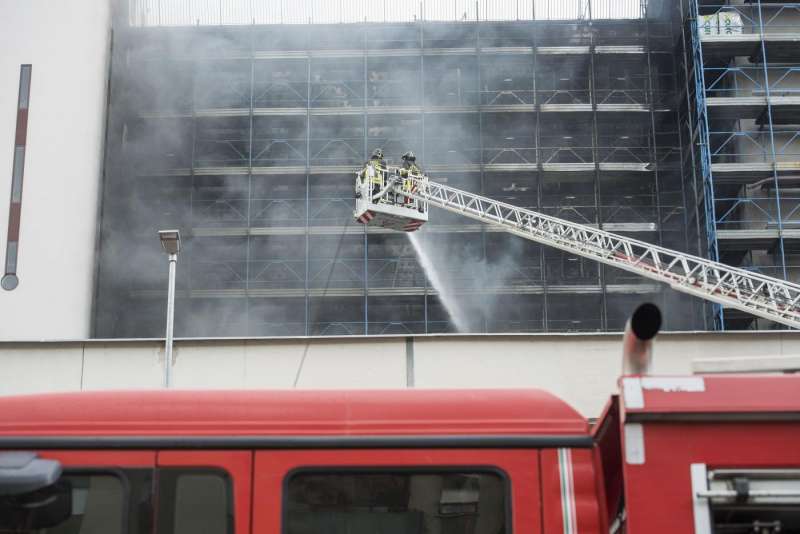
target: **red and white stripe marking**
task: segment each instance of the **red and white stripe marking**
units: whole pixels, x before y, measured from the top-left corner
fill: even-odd
[[[402,229],[407,232],[412,232],[417,230],[424,222],[422,221],[416,221],[405,224]]]
[[[18,284],[17,268],[19,252],[19,242],[20,232],[24,167],[27,139],[30,87],[32,67],[29,63],[20,66],[20,77],[12,171],[11,189],[5,263],[5,270],[0,283],[4,290],[14,290]]]
[[[366,212],[359,217],[358,217],[357,221],[362,224],[368,224],[375,216],[374,212],[370,211],[366,211]]]
[[[558,459],[562,510],[563,534],[577,534],[577,527],[573,471],[572,450],[562,448],[558,450]]]

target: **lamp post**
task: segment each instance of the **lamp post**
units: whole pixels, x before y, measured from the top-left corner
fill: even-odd
[[[162,247],[168,255],[169,271],[167,312],[166,325],[164,387],[168,388],[171,387],[172,356],[174,323],[175,285],[177,259],[181,243],[179,230],[163,230],[158,232],[159,237]]]

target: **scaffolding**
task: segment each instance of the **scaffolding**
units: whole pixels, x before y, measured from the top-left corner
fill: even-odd
[[[691,138],[696,140],[697,177],[694,195],[702,209],[697,211],[694,223],[703,227],[707,254],[729,264],[795,282],[799,274],[795,259],[800,247],[800,129],[800,3],[749,0],[742,2],[711,0],[690,0],[682,5],[685,15],[684,46],[692,51],[687,67],[688,121],[692,126]],[[711,312],[717,328],[768,328],[776,326],[718,306]]]
[[[576,222],[587,224],[676,250],[699,252],[687,235],[686,142],[679,128],[676,40],[681,31],[666,3],[638,4],[638,16],[612,18],[608,2],[579,1],[581,16],[550,21],[533,15],[516,19],[285,25],[242,24],[238,26],[131,24],[127,11],[120,17],[114,50],[95,327],[96,337],[159,336],[163,299],[155,228],[179,227],[186,240],[178,281],[176,336],[346,335],[450,332],[455,328],[405,236],[352,224],[353,174],[377,146],[396,164],[404,151],[413,150],[430,178],[447,177],[449,185]],[[447,213],[436,213],[420,235],[461,303],[480,319],[469,327],[476,332],[618,331],[634,303],[651,299],[672,310],[671,328],[703,328],[701,307],[632,274],[523,240]]]
[[[640,19],[648,2],[641,0],[372,0],[368,1],[276,0],[269,2],[255,2],[248,0],[131,0],[124,13],[130,26],[271,25],[304,24],[389,23],[427,21],[473,21]]]

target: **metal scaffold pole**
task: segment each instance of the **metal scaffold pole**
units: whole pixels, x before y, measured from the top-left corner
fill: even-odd
[[[689,16],[690,20],[694,82],[695,125],[700,154],[700,164],[703,182],[703,202],[705,209],[705,221],[708,257],[715,261],[719,260],[719,253],[717,237],[715,194],[712,167],[709,128],[706,100],[705,77],[702,47],[698,23],[700,15],[699,11],[698,0],[689,0]],[[720,330],[724,330],[724,318],[721,306],[715,306],[714,313],[715,322]]]

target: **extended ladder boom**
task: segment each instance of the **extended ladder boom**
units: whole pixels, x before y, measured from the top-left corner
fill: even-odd
[[[413,174],[404,179],[407,183],[397,181],[394,186],[394,193],[412,197],[444,209],[502,228],[506,231],[533,241],[601,262],[669,285],[676,290],[796,328],[800,328],[800,285],[745,270],[614,234],[606,231],[539,213],[430,181],[424,176]],[[390,167],[389,172],[398,170]]]

